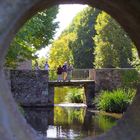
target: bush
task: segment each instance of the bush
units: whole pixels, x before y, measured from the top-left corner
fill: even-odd
[[[49,80],[57,80],[57,74],[55,70],[50,70],[49,73]]]
[[[136,90],[132,89],[126,89],[128,90],[122,89],[116,89],[118,90],[108,91],[102,91],[100,96],[95,99],[96,104],[97,108],[97,109],[109,112],[120,113],[124,112],[124,110],[125,112],[129,104],[131,104],[131,103],[136,92]]]
[[[140,80],[140,75],[137,70],[133,69],[127,69],[129,70],[122,71],[121,76],[122,86],[125,88],[129,87],[134,88],[136,87]]]
[[[71,89],[71,91],[66,95],[65,100],[69,102],[76,103],[83,103],[83,97],[84,99],[83,94],[83,90],[81,89],[82,90],[78,89]]]

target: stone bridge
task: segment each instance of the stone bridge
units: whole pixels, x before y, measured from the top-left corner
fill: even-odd
[[[12,96],[10,89],[6,80],[3,68],[5,58],[9,45],[16,34],[25,22],[35,14],[39,11],[46,9],[58,4],[70,4],[74,3],[81,4],[87,4],[93,7],[95,7],[105,11],[117,20],[124,29],[128,34],[136,46],[140,56],[140,0],[0,0],[0,108],[1,106],[0,113],[0,122],[1,126],[0,131],[0,136],[2,140],[40,140],[43,138],[38,137],[34,131],[30,128],[21,114],[20,114]],[[140,126],[140,87],[138,87],[138,91],[133,103],[124,115],[122,119],[118,122],[117,126],[112,128],[111,130],[104,134],[96,138],[90,138],[88,139],[103,140],[140,140],[140,132],[139,134]]]
[[[93,107],[94,105],[93,106],[93,102],[95,95],[95,84],[94,80],[72,80],[69,82],[64,82],[50,81],[48,84],[49,94],[54,95],[54,88],[57,87],[62,87],[66,86],[73,87],[78,87],[76,86],[80,87],[79,86],[84,88],[84,92],[85,98],[86,98],[84,102],[87,106],[88,107]]]
[[[111,90],[122,87],[123,83],[124,84],[123,80],[122,75],[126,75],[124,74],[129,73],[130,77],[135,73],[138,77],[139,79],[139,75],[135,69],[113,69],[109,68],[111,69],[94,69],[90,69],[90,73],[88,73],[82,77],[82,76],[85,72],[81,73],[79,77],[74,75],[76,74],[75,73],[73,69],[72,79],[69,83],[68,81],[65,82],[57,82],[57,80],[48,80],[48,74],[46,71],[42,70],[37,71],[31,70],[6,70],[7,79],[9,84],[10,85],[13,96],[17,103],[23,106],[38,107],[43,107],[54,106],[54,91],[55,87],[63,87],[67,86],[72,87],[83,87],[84,89],[84,94],[85,98],[84,103],[89,107],[94,107],[94,103],[93,101],[95,94],[99,94],[101,90]],[[82,70],[80,69],[76,69],[76,72]],[[83,69],[82,71],[86,71],[87,72],[87,68],[86,70]],[[92,74],[94,70],[94,75]],[[93,80],[88,80],[90,79],[95,79]],[[73,80],[73,79],[77,79],[78,80]]]
[[[45,72],[47,71],[42,70],[38,71],[26,70],[12,70],[8,72],[10,72],[10,76],[11,90],[14,98],[19,105],[26,107],[45,107],[54,106],[54,88],[57,87],[62,87],[66,86],[77,87],[77,86],[84,87],[84,91],[85,97],[86,98],[84,102],[88,107],[93,107],[93,101],[95,94],[95,84],[94,80],[73,80],[69,82],[65,82],[49,81],[48,78],[48,73]]]

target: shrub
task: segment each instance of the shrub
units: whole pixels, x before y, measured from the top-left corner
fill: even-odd
[[[101,93],[95,100],[97,108],[97,109],[109,112],[120,113],[124,112],[124,110],[125,112],[127,108],[130,103],[131,103],[136,92],[136,90],[132,89],[126,89],[128,90],[122,89],[116,89],[118,90],[108,91],[102,91]]]
[[[135,88],[137,84],[138,84],[140,80],[139,81],[140,77],[140,76],[137,70],[133,69],[129,69],[125,71],[122,71],[121,78],[122,82],[122,86],[125,88],[129,87],[134,88]]]
[[[49,73],[49,80],[56,80],[57,78],[57,74],[55,70],[50,70]]]
[[[83,89],[79,90],[81,89],[71,89],[70,93],[69,91],[65,98],[66,101],[74,103],[83,103],[83,97],[84,99],[83,94]]]

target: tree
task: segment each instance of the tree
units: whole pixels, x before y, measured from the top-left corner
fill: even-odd
[[[88,7],[82,11],[77,14],[74,18],[71,24],[64,30],[56,42],[55,40],[50,51],[50,54],[49,63],[53,68],[60,64],[62,65],[64,62],[65,61],[69,61],[67,62],[73,63],[75,68],[93,68],[93,61],[94,57],[93,53],[94,47],[94,43],[93,38],[92,38],[95,33],[94,26],[96,19],[96,18],[100,11],[94,8]]]
[[[98,16],[97,18],[95,27],[97,34],[94,38],[95,44],[96,46],[94,54],[95,54],[95,60],[94,65],[95,63],[96,68],[111,67],[119,67],[124,68],[131,67],[130,63],[128,62],[132,61],[132,43],[130,39],[125,32],[117,22],[110,16],[104,12],[101,12]]]
[[[55,33],[55,29],[58,28],[58,22],[54,21],[58,12],[58,6],[56,6],[52,8],[44,11],[42,12],[40,12],[27,22],[23,27],[17,34],[10,47],[6,58],[6,66],[16,68],[16,67],[18,64],[18,62],[31,59],[36,58],[35,52],[51,43],[53,39],[53,37]]]
[[[131,65],[135,68],[140,71],[140,59],[138,53],[138,52],[135,46],[133,44],[132,52],[133,60],[131,61]]]
[[[45,64],[47,60],[46,57],[40,57],[42,58],[38,58],[32,61],[32,69],[35,69],[35,64],[38,63],[39,68],[43,70],[44,70]]]
[[[68,40],[72,40],[73,36],[72,32],[71,34],[67,34],[67,35],[65,34],[61,35],[58,39],[54,41],[50,50],[49,57],[48,59],[49,63],[51,69],[56,69],[59,65],[63,65],[66,60],[69,63],[73,64],[73,57],[71,51],[68,46]]]
[[[72,39],[74,40],[70,40],[68,46],[69,44],[69,47],[72,52],[73,57],[74,61],[74,67],[77,68],[93,68],[93,63],[94,57],[93,53],[94,49],[94,42],[92,38],[95,33],[94,26],[96,18],[100,11],[94,8],[88,7],[82,11],[77,14],[74,18],[72,22],[68,28],[62,33],[64,34],[68,34],[73,33],[75,37],[75,38]]]

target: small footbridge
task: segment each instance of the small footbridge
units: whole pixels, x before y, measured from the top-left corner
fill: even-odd
[[[72,80],[63,82],[53,81],[49,81],[48,85],[49,91],[48,90],[49,94],[54,95],[54,88],[57,87],[65,87],[63,86],[72,87],[83,87],[84,89],[84,94],[86,99],[85,99],[84,103],[89,107],[93,106],[93,101],[95,94],[95,84],[94,80]]]
[[[84,86],[90,84],[94,84],[94,80],[77,80],[63,81],[59,82],[54,80],[55,81],[50,81],[47,83],[51,86],[61,87],[66,86]]]

